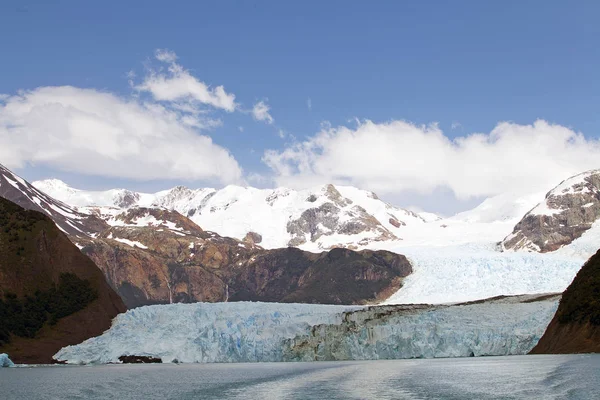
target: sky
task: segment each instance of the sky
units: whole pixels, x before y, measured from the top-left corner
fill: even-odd
[[[181,184],[192,187],[236,185],[305,188],[331,182],[371,190],[395,205],[448,214],[471,208],[483,199],[502,193],[547,190],[573,174],[600,167],[600,90],[599,3],[595,1],[412,2],[266,1],[169,2],[157,1],[102,2],[3,0],[0,4],[0,162],[29,180],[58,178],[77,188],[98,190],[119,187],[151,192]]]

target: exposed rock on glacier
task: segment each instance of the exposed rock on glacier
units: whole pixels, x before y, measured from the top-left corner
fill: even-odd
[[[526,354],[537,343],[557,308],[559,295],[546,295],[491,299],[486,301],[456,305],[378,306],[365,308],[344,306],[262,303],[206,303],[148,306],[129,311],[118,316],[110,329],[102,335],[88,340],[78,345],[65,347],[55,355],[55,359],[74,364],[118,362],[119,356],[128,355],[159,357],[164,362],[237,362],[316,360],[378,359]]]
[[[503,240],[502,247],[508,250],[524,250],[540,252],[554,251],[563,246],[571,243],[592,227],[593,223],[600,217],[600,170],[592,170],[569,178],[547,193],[545,200],[529,211],[515,227],[512,233]]]
[[[14,364],[10,359],[6,353],[0,353],[0,367],[10,367],[14,366]]]

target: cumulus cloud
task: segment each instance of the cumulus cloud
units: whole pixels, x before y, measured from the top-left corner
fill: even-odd
[[[571,175],[600,166],[600,141],[586,138],[581,134],[565,127],[539,120],[531,125],[522,125],[506,122],[499,123],[490,133],[475,133],[450,140],[436,125],[422,126],[403,121],[376,123],[368,120],[360,122],[356,128],[324,126],[320,132],[304,141],[295,143],[282,150],[267,150],[262,159],[272,170],[277,184],[294,187],[304,187],[329,182],[352,185],[390,195],[411,191],[424,194],[431,193],[440,188],[450,189],[459,199],[493,195],[506,192],[519,192],[549,189]]]
[[[210,137],[200,134],[198,127],[202,122],[194,115],[165,104],[133,98],[125,98],[96,90],[64,86],[60,87],[42,87],[5,98],[0,105],[0,162],[12,168],[18,168],[30,163],[86,174],[145,180],[155,179],[212,180],[228,183],[239,182],[243,173],[240,166],[227,150],[213,143]],[[171,56],[160,56],[167,60]]]
[[[237,107],[234,94],[226,92],[223,86],[219,86],[212,88],[192,75],[189,71],[183,68],[180,64],[176,63],[177,57],[175,53],[166,49],[156,51],[155,56],[156,60],[163,64],[166,64],[166,69],[162,67],[154,69],[150,68],[143,81],[134,87],[139,91],[150,93],[156,101],[179,102],[189,107],[197,107],[203,105],[207,105],[230,112],[234,111]]]
[[[269,124],[273,124],[274,120],[269,112],[270,108],[265,101],[258,101],[254,106],[252,110],[252,115],[255,120],[259,121],[263,121]]]

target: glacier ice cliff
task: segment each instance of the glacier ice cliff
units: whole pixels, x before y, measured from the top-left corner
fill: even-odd
[[[268,303],[201,303],[146,306],[129,311],[116,317],[111,328],[99,337],[89,339],[80,344],[63,348],[53,358],[73,364],[117,362],[120,355],[135,355],[159,357],[165,362],[249,362],[420,358],[525,354],[530,351],[543,334],[558,306],[559,295],[532,296],[500,297],[484,301],[452,305],[412,305],[363,307]]]
[[[10,367],[14,366],[13,362],[10,359],[6,353],[0,353],[0,368],[3,367]]]

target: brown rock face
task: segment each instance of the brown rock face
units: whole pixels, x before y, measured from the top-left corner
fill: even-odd
[[[55,326],[47,323],[31,338],[11,336],[8,343],[0,346],[0,353],[7,352],[15,363],[48,363],[52,361],[52,357],[61,347],[79,343],[86,339],[100,334],[110,327],[111,321],[118,313],[125,311],[125,306],[117,294],[110,288],[101,272],[91,260],[79,251],[48,217],[36,211],[28,211],[7,200],[0,198],[0,268],[0,299],[11,293],[21,300],[26,296],[32,296],[37,290],[46,291],[55,286],[59,281],[61,274],[70,273],[81,279],[89,282],[97,297],[83,309],[58,320]]]
[[[503,248],[515,250],[526,249],[533,251],[545,252],[554,251],[578,238],[591,227],[594,222],[600,217],[600,170],[594,170],[575,176],[563,182],[546,195],[545,201],[527,213],[515,227],[512,234],[506,237],[502,243]]]
[[[389,223],[394,226],[394,227],[399,228],[402,226],[406,225],[405,223],[397,220],[398,219],[393,218],[389,218]]]
[[[159,303],[203,301],[207,302],[251,300],[256,301],[324,303],[339,304],[359,304],[373,302],[387,297],[401,286],[403,278],[412,272],[410,264],[404,256],[384,251],[367,251],[357,252],[345,249],[337,249],[317,254],[302,251],[294,248],[266,250],[258,246],[204,231],[197,226],[185,225],[186,229],[170,229],[163,225],[152,227],[125,226],[113,227],[94,239],[76,238],[82,250],[102,269],[111,285],[121,296],[128,307]],[[185,226],[179,219],[192,222],[175,212],[171,212],[168,226]],[[151,210],[137,209],[138,217],[146,217]],[[132,223],[136,219],[125,216]]]
[[[599,251],[587,261],[563,295],[556,314],[538,344],[531,352],[535,354],[583,353],[600,352],[600,251]]]

